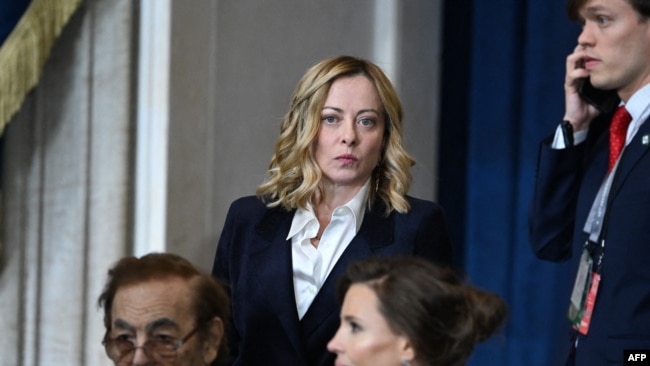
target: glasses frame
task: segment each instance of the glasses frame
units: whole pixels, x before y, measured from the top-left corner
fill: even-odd
[[[127,361],[126,357],[130,354],[129,362],[133,360],[137,349],[142,349],[143,353],[150,359],[154,359],[160,362],[160,355],[156,352],[152,351],[151,354],[148,349],[148,345],[162,342],[154,340],[146,340],[142,346],[137,346],[132,342],[128,341],[133,347],[127,352],[122,352],[119,356],[118,361],[122,362]],[[169,342],[172,346],[172,351],[177,351],[191,339],[191,337],[198,333],[200,326],[196,326],[185,336],[179,340]],[[110,358],[109,348],[110,344],[117,341],[117,338],[110,338],[109,335],[110,330],[107,331],[102,341],[102,344],[107,354]]]

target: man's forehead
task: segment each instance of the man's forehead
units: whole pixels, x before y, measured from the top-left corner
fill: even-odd
[[[149,280],[119,287],[115,296],[112,308],[113,324],[119,319],[133,326],[141,327],[162,326],[176,326],[192,319],[192,289],[188,281],[180,278]]]
[[[180,327],[178,323],[175,319],[168,317],[161,317],[163,318],[158,318],[148,321],[143,327],[146,332],[149,333],[158,329],[179,329]],[[135,332],[137,329],[137,325],[131,324],[128,320],[117,317],[119,318],[114,319],[114,324],[113,324],[116,329],[123,329]]]

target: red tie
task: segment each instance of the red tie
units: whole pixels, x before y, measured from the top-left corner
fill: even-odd
[[[619,106],[614,115],[610,127],[610,143],[609,166],[608,171],[610,173],[616,163],[625,143],[626,139],[627,129],[632,119],[631,115],[627,111],[624,106]]]

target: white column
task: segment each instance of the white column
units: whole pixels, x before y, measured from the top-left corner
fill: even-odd
[[[399,32],[399,22],[400,16],[398,2],[401,0],[375,0],[373,43],[373,59],[384,71],[395,86],[398,82],[399,56],[398,50]]]
[[[171,28],[171,0],[142,0],[140,11],[140,48],[138,68],[137,146],[136,155],[135,227],[134,254],[138,256],[154,251],[161,252],[165,250],[167,202],[167,172],[169,128],[169,91]]]

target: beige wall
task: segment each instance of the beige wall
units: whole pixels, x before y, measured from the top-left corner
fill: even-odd
[[[291,0],[87,0],[58,40],[40,83],[5,130],[2,179],[4,256],[0,270],[0,314],[2,365],[108,365],[100,343],[104,330],[95,303],[109,266],[122,255],[159,250],[177,252],[209,270],[229,202],[242,195],[253,194],[266,169],[292,89],[304,71],[319,59],[340,54],[352,54],[372,60],[383,66],[397,86],[405,108],[407,145],[418,161],[412,195],[432,199],[436,193],[436,147],[439,43],[441,0],[339,0],[317,1]]]

